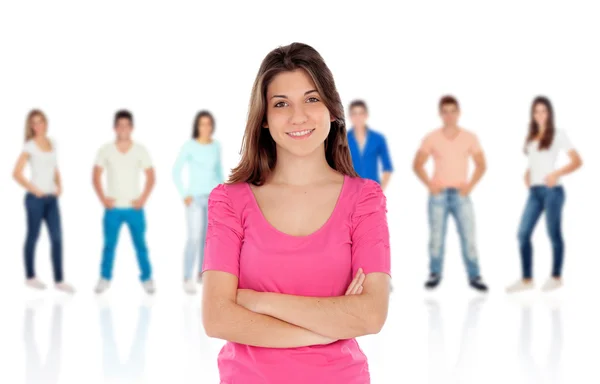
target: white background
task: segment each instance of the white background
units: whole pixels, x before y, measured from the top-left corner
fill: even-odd
[[[216,138],[222,143],[226,171],[237,164],[252,82],[263,57],[273,48],[299,40],[317,48],[331,69],[345,106],[354,98],[365,98],[371,110],[370,126],[386,134],[396,170],[387,192],[392,243],[394,289],[384,332],[359,340],[370,360],[373,383],[489,383],[597,382],[598,306],[597,178],[600,161],[597,151],[600,59],[597,47],[600,28],[593,2],[565,1],[472,2],[424,1],[412,5],[370,1],[135,2],[2,2],[0,9],[0,158],[1,226],[0,292],[3,305],[0,330],[1,382],[101,383],[105,382],[184,383],[218,383],[216,357],[222,342],[205,338],[199,318],[199,297],[186,297],[182,290],[182,263],[185,234],[184,209],[171,179],[171,168],[181,145],[188,139],[196,110],[207,108],[217,116]],[[427,242],[426,191],[412,173],[412,159],[423,135],[439,126],[436,102],[445,92],[457,95],[463,110],[461,125],[477,134],[488,158],[488,171],[473,194],[482,272],[492,291],[481,300],[468,289],[453,223],[448,229],[445,277],[439,290],[429,295],[421,288],[427,274]],[[539,94],[549,95],[555,106],[557,127],[566,131],[583,158],[584,168],[564,179],[567,197],[563,225],[566,248],[563,291],[548,296],[537,291],[520,298],[507,297],[503,288],[521,275],[516,232],[527,194],[522,178],[526,163],[522,150],[532,98]],[[148,240],[158,293],[150,300],[142,292],[129,234],[123,229],[117,255],[113,287],[103,299],[92,293],[98,277],[102,240],[102,209],[92,189],[91,172],[96,149],[113,138],[112,117],[119,107],[133,110],[135,122],[134,138],[147,146],[156,165],[158,182],[147,206]],[[36,106],[48,114],[50,135],[57,140],[65,192],[61,199],[66,277],[79,291],[68,299],[50,290],[39,294],[25,290],[22,251],[26,229],[22,190],[10,177],[22,147],[25,115]],[[551,271],[551,249],[542,217],[534,236],[534,265],[540,287]],[[37,276],[51,284],[49,244],[44,230],[37,245]],[[113,337],[106,336],[111,318],[121,366],[103,363],[103,354]],[[37,349],[48,372],[56,370],[56,378],[34,379],[34,356],[27,348]],[[144,363],[126,360],[136,346],[141,349]],[[51,329],[53,306],[61,313],[56,332]],[[33,341],[27,339],[27,316],[33,316]],[[57,360],[44,360],[51,345],[58,349]],[[136,328],[148,331],[135,343]],[[61,342],[51,344],[52,333]]]

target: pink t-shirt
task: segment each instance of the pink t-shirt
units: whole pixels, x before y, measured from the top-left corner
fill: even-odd
[[[476,135],[464,129],[460,129],[456,137],[452,139],[446,137],[441,128],[431,132],[423,139],[420,150],[423,152],[433,156],[434,162],[434,172],[432,180],[434,184],[436,184],[443,188],[460,188],[461,185],[468,182],[468,165],[469,157],[478,153],[482,150]]]
[[[379,184],[370,180],[345,176],[340,195],[331,216],[321,228],[307,236],[292,236],[276,230],[262,215],[249,184],[243,183],[217,186],[210,194],[208,205],[208,224],[203,271],[216,270],[230,273],[238,277],[240,289],[318,297],[343,296],[358,268],[363,268],[365,273],[380,272],[390,274],[390,254],[386,199]],[[284,349],[262,348],[227,342],[219,354],[218,363],[222,384],[296,384],[319,383],[338,384],[362,384],[371,383],[367,359],[354,338],[325,345]]]

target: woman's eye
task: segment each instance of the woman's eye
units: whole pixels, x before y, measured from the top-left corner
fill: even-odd
[[[318,102],[319,100],[319,99],[315,97],[311,97],[307,100],[312,103],[313,102]]]
[[[276,109],[277,108],[279,108],[285,106],[286,104],[286,103],[282,101],[275,104]]]

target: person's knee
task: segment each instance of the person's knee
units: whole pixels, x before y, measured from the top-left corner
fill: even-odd
[[[530,231],[524,229],[520,229],[517,234],[517,238],[520,244],[522,244],[526,243],[530,241],[531,233]]]

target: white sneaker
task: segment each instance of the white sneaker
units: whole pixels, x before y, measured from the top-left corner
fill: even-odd
[[[35,289],[42,290],[46,289],[46,285],[42,282],[36,278],[26,279],[26,286],[30,287]]]
[[[105,279],[100,279],[95,289],[95,291],[97,294],[101,294],[105,292],[109,287],[110,285],[110,281]]]
[[[70,285],[66,283],[63,282],[55,284],[55,288],[58,290],[69,294],[73,294],[75,293],[75,289]]]
[[[153,280],[148,280],[144,282],[143,281],[142,285],[147,294],[151,294],[150,295],[155,293],[155,286]]]
[[[546,282],[542,287],[542,291],[547,292],[552,291],[561,287],[563,283],[561,279],[558,279],[551,277]]]
[[[534,283],[532,282],[526,282],[522,280],[518,280],[518,281],[507,287],[506,290],[507,293],[516,293],[525,291],[530,290],[534,288]]]
[[[189,294],[192,295],[196,294],[196,287],[195,283],[193,279],[188,279],[184,281],[184,291]]]

